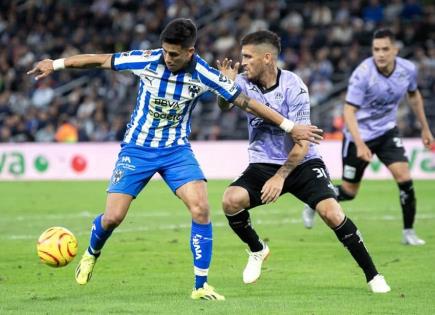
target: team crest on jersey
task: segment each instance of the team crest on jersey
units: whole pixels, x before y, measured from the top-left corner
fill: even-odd
[[[194,98],[198,95],[201,90],[200,87],[199,87],[195,85],[189,85],[188,89],[189,91],[190,96],[193,98]]]
[[[113,173],[111,180],[112,184],[116,184],[119,183],[124,174],[124,172],[120,169],[116,169]]]
[[[284,97],[282,93],[280,92],[276,92],[274,96],[275,96],[275,100],[277,104],[279,104],[283,101]]]

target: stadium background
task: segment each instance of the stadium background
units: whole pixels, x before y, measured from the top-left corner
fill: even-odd
[[[0,1],[0,142],[53,142],[118,141],[122,139],[125,126],[135,102],[137,80],[131,75],[124,75],[107,71],[62,71],[38,82],[25,74],[36,61],[46,58],[58,58],[80,53],[105,53],[137,49],[159,48],[159,33],[168,21],[176,17],[190,17],[198,24],[199,38],[196,46],[198,53],[214,66],[215,60],[227,56],[236,61],[239,57],[239,40],[246,33],[260,29],[269,29],[278,33],[282,39],[283,48],[280,57],[280,67],[296,72],[309,86],[312,102],[312,122],[325,130],[327,138],[340,138],[343,124],[341,113],[347,81],[351,72],[359,62],[370,54],[370,43],[373,30],[380,26],[390,26],[397,35],[401,55],[414,61],[419,69],[419,86],[425,99],[425,108],[433,133],[435,129],[435,8],[433,1],[396,0],[392,1],[333,1],[185,0],[133,0],[55,1],[45,0],[23,1]],[[221,113],[212,94],[205,94],[196,108],[192,122],[192,140],[223,140],[246,139],[247,133],[244,114],[239,110]],[[419,127],[408,106],[401,106],[397,124],[405,137],[419,137]]]
[[[225,303],[198,303],[189,299],[192,282],[191,257],[186,240],[190,232],[189,214],[162,181],[155,181],[147,187],[135,201],[125,221],[107,244],[91,283],[85,287],[76,285],[73,276],[77,260],[63,269],[51,269],[41,264],[36,254],[35,243],[40,233],[50,226],[64,226],[72,230],[79,240],[79,254],[87,247],[90,221],[104,209],[105,191],[111,168],[103,181],[20,181],[24,173],[43,180],[56,162],[62,175],[80,172],[87,164],[80,156],[84,150],[104,155],[104,159],[93,162],[98,166],[115,159],[124,126],[135,102],[136,84],[134,77],[106,71],[61,71],[38,83],[25,74],[37,60],[81,53],[109,52],[159,47],[158,35],[164,25],[174,17],[192,17],[199,26],[198,52],[210,62],[228,55],[235,60],[239,53],[238,41],[243,34],[266,27],[279,33],[283,40],[281,66],[296,72],[309,84],[312,100],[312,120],[326,131],[329,139],[339,139],[342,126],[341,110],[348,77],[356,65],[369,54],[372,31],[379,26],[390,26],[397,33],[401,48],[401,56],[412,59],[419,67],[419,86],[425,98],[426,112],[434,133],[435,31],[435,6],[432,1],[393,0],[389,1],[348,1],[136,0],[55,1],[45,0],[1,0],[0,6],[0,157],[0,314],[328,314],[434,314],[435,271],[434,188],[435,170],[434,153],[423,151],[416,122],[408,107],[402,105],[398,119],[399,127],[415,149],[409,151],[411,159],[431,180],[415,180],[418,201],[417,230],[428,243],[423,247],[410,248],[399,244],[402,222],[396,184],[391,180],[365,180],[357,199],[343,205],[363,232],[365,242],[393,290],[391,294],[378,296],[369,293],[357,267],[329,229],[316,218],[315,229],[305,230],[300,219],[301,202],[290,196],[283,196],[276,203],[262,207],[252,213],[252,222],[269,243],[273,254],[264,267],[262,279],[254,286],[242,286],[241,271],[246,263],[243,244],[236,239],[220,209],[222,193],[230,180],[210,180],[208,184],[210,205],[212,210],[215,242],[210,282],[227,297]],[[195,110],[192,139],[207,149],[197,151],[198,158],[207,152],[214,157],[205,157],[215,168],[229,169],[238,158],[228,153],[220,159],[216,147],[238,150],[247,145],[244,113],[234,110],[221,114],[212,95],[206,95]],[[72,152],[66,160],[64,154],[48,161],[45,155],[53,147],[62,152]],[[321,145],[334,144],[337,151],[340,140],[328,140]],[[60,142],[81,142],[56,144],[56,133]],[[376,169],[376,162],[368,170]]]

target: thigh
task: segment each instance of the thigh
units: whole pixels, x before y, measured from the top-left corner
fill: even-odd
[[[320,159],[314,159],[305,162],[297,167],[287,178],[284,185],[284,191],[292,194],[303,202],[309,205],[312,209],[316,209],[317,204],[321,201],[330,198],[336,199],[336,195],[333,184],[331,183],[329,175],[324,162]]]
[[[344,137],[342,148],[342,179],[348,182],[353,183],[359,183],[363,176],[365,170],[368,165],[367,162],[357,157],[357,152],[355,144],[348,139]]]
[[[181,146],[166,156],[161,162],[162,167],[158,170],[160,174],[174,193],[182,186],[190,182],[199,181],[206,181],[206,179],[190,147],[191,146]]]
[[[125,152],[121,151],[116,162],[107,191],[107,192],[112,193],[128,194],[135,198],[156,172],[158,167],[156,163],[147,159],[145,153],[143,157],[129,155]]]
[[[403,144],[398,131],[395,127],[379,138],[379,143],[376,148],[375,152],[378,157],[387,167],[392,164],[399,162],[403,162],[407,163],[408,162]]]
[[[244,189],[248,192],[249,198],[249,206],[245,208],[247,209],[253,208],[262,204],[261,197],[261,190],[265,182],[275,174],[278,169],[279,169],[280,165],[258,163],[250,164],[240,177],[230,184],[230,187],[240,187]]]

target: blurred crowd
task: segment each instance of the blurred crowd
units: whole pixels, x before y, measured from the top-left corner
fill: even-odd
[[[205,0],[98,0],[91,1],[49,0],[0,1],[0,142],[53,141],[65,142],[88,141],[121,141],[135,101],[138,81],[133,75],[98,70],[80,71],[59,71],[46,79],[37,81],[26,75],[36,61],[46,58],[54,59],[81,53],[107,53],[137,49],[150,49],[160,47],[159,34],[168,21],[176,17],[188,17],[193,19],[199,27],[199,35],[196,47],[199,54],[214,66],[215,60],[226,57],[239,60],[239,39],[247,33],[262,29],[268,29],[278,33],[282,40],[282,51],[279,66],[297,73],[309,86],[312,101],[313,121],[332,135],[339,135],[342,127],[341,110],[347,79],[355,67],[370,54],[371,37],[374,29],[381,26],[390,27],[397,35],[401,55],[414,61],[419,66],[419,86],[425,98],[426,111],[432,128],[435,124],[435,6],[431,1],[400,0],[384,1],[373,0],[363,1]],[[237,109],[222,113],[216,104],[216,96],[206,93],[193,112],[191,138],[196,140],[243,139],[247,137],[245,114]],[[404,106],[399,115],[399,126],[405,136],[419,136],[419,127],[408,107]],[[327,114],[315,115],[316,111]]]

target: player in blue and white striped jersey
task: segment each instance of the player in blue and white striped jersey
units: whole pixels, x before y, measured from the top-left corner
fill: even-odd
[[[89,247],[84,254],[76,270],[76,281],[80,284],[85,284],[90,280],[95,263],[105,242],[114,230],[124,219],[131,203],[156,172],[160,174],[175,194],[184,202],[192,216],[192,225],[190,241],[194,264],[195,286],[191,296],[194,299],[207,299],[220,300],[225,299],[206,283],[212,252],[212,228],[210,220],[205,178],[188,142],[191,114],[199,96],[206,91],[211,91],[226,100],[279,126],[293,137],[296,141],[305,140],[316,142],[321,139],[319,128],[309,125],[296,125],[275,111],[243,94],[238,86],[219,71],[211,67],[195,53],[196,27],[190,19],[175,19],[167,25],[161,35],[162,49],[126,52],[111,54],[78,55],[62,59],[51,60],[47,59],[40,62],[28,74],[36,74],[36,79],[44,78],[54,71],[66,68],[95,68],[112,69],[116,71],[129,71],[140,77],[139,90],[135,108],[128,126],[108,189],[105,213],[96,217],[93,223]]]

